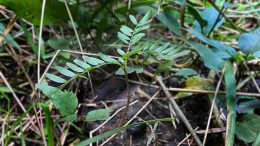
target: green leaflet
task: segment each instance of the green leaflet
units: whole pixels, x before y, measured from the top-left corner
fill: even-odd
[[[110,113],[114,110],[107,108],[109,109],[99,109],[90,111],[86,116],[86,121],[90,122],[93,121],[106,120],[110,117]]]
[[[57,83],[65,83],[66,81],[66,80],[58,76],[53,74],[48,73],[47,72],[46,77],[53,81]]]
[[[156,17],[161,23],[174,33],[179,36],[181,33],[179,24],[177,20],[177,18],[174,12],[174,11],[171,10],[166,8],[167,9],[163,9],[163,11],[158,15]],[[150,10],[151,12],[151,14],[156,15],[157,11],[158,10],[154,7],[142,6],[143,7],[138,7],[137,9],[140,13],[144,13],[148,11],[146,10]]]
[[[236,92],[236,80],[232,64],[231,62],[227,62],[226,65],[224,76],[226,85],[226,92],[227,110],[228,114],[227,119],[226,138],[226,141],[225,146],[233,146],[234,142],[235,131],[236,113]]]
[[[74,77],[75,75],[76,74],[71,71],[63,67],[59,66],[55,66],[55,69],[62,74],[69,77]]]
[[[79,73],[84,72],[84,70],[76,65],[69,62],[67,62],[66,65],[72,70]]]
[[[82,61],[78,59],[74,59],[73,62],[79,66],[85,69],[91,68],[91,66],[85,62]]]
[[[117,35],[119,39],[123,42],[127,44],[129,44],[129,42],[130,38],[126,35],[120,32],[118,32],[118,35]]]
[[[133,15],[129,15],[129,18],[134,25],[138,25],[136,24],[138,23],[136,19]]]
[[[127,26],[123,25],[122,27],[121,25],[120,31],[127,35],[127,36],[131,36],[133,34],[130,34],[134,31],[132,29]]]
[[[36,25],[39,25],[40,23],[41,14],[42,0],[0,0],[0,4],[5,6],[15,12],[18,16],[28,20],[29,21]],[[59,23],[63,21],[69,20],[68,14],[65,6],[64,3],[57,0],[47,0],[46,2],[44,18],[44,24],[51,24]],[[75,17],[77,13],[77,7],[77,5],[70,6],[70,12],[71,10],[73,16]]]
[[[100,58],[106,62],[111,63],[115,64],[113,63],[118,64],[120,63],[115,59],[109,56],[102,53],[99,53]]]
[[[90,64],[95,66],[101,64],[105,63],[105,62],[101,60],[96,58],[83,55],[82,57],[84,60],[85,61]]]

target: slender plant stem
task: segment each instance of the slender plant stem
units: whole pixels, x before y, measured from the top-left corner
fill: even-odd
[[[127,112],[129,108],[131,95],[130,93],[129,86],[128,76],[127,69],[127,61],[125,64],[124,70],[125,74],[125,78],[127,91],[127,100],[125,109],[121,119],[119,123],[118,127],[121,127],[123,125],[125,118],[127,114]]]

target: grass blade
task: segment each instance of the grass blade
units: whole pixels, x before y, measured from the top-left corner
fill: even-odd
[[[226,137],[226,139],[225,146],[233,146],[234,142],[235,131],[236,113],[235,109],[236,101],[236,81],[234,72],[232,64],[229,62],[227,62],[226,66],[225,75],[226,91],[227,109],[228,113],[227,120]]]
[[[131,125],[130,125],[114,129],[99,135],[93,137],[89,139],[83,141],[78,144],[74,145],[77,146],[85,146],[91,144],[100,140],[102,140],[108,137],[118,133],[127,129],[135,126],[136,125],[138,124],[133,124]],[[153,123],[158,122],[162,122],[171,121],[174,119],[170,118],[162,118],[164,119],[151,120],[143,122],[137,123],[140,124]]]

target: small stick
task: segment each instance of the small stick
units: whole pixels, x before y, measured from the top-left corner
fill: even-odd
[[[175,110],[177,115],[178,115],[185,125],[190,132],[196,142],[199,146],[202,146],[202,142],[201,141],[197,135],[194,131],[194,130],[183,113],[178,105],[175,101],[174,98],[173,98],[168,90],[165,89],[167,89],[165,85],[162,80],[162,77],[161,76],[157,76],[156,79],[162,88],[165,94],[171,105],[174,109]]]

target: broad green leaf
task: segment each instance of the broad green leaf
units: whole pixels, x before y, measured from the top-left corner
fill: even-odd
[[[42,4],[42,0],[0,0],[0,4],[5,6],[15,12],[18,16],[28,20],[29,21],[36,25],[40,25],[41,12]],[[44,18],[44,24],[57,23],[59,23],[63,21],[69,20],[68,14],[65,6],[64,3],[56,0],[47,0],[46,2]],[[74,6],[70,6],[70,10],[75,19],[75,17],[77,13],[77,5],[72,5]]]
[[[260,58],[260,51],[255,51],[257,52],[254,52],[253,56],[257,58]]]
[[[131,36],[133,31],[132,29],[127,26],[123,25],[123,27],[122,25],[120,29],[121,31],[121,32],[128,36]]]
[[[209,39],[199,32],[191,29],[187,30],[189,33],[195,36],[204,42],[218,49],[217,52],[223,55],[220,56],[223,58],[227,58],[234,57],[236,54],[236,52],[234,48],[227,46],[223,44],[218,41]]]
[[[196,22],[199,22],[200,27],[203,28],[208,24],[208,22],[202,18],[198,12],[195,8],[192,7],[194,6],[188,5],[187,4],[188,10],[193,17],[198,21]]]
[[[155,17],[164,24],[164,26],[165,26],[170,30],[177,35],[180,35],[181,33],[180,28],[177,17],[174,11],[170,10],[164,10],[163,12],[159,12],[161,13],[157,16]],[[154,13],[156,13],[156,11],[155,9],[152,11],[155,11]]]
[[[74,77],[75,75],[76,74],[67,69],[63,67],[59,66],[55,66],[55,69],[62,74],[69,77]]]
[[[48,73],[46,73],[46,77],[50,79],[50,80],[55,82],[58,83],[65,83],[66,81],[66,80],[56,75]]]
[[[205,20],[207,21],[207,25],[203,27],[203,25],[202,27],[198,21],[195,21],[194,26],[196,31],[201,32],[206,35],[210,32],[213,27],[213,30],[218,29],[224,22],[225,21],[224,18],[221,18],[216,24],[215,26],[215,23],[218,18],[219,13],[218,12],[215,8],[212,7],[204,9],[201,13],[201,17]]]
[[[67,39],[66,41],[66,39],[62,37],[62,38],[57,39],[59,40],[53,39],[49,39],[47,42],[50,47],[56,50],[69,50],[70,49],[69,44]]]
[[[246,142],[247,143],[251,143],[255,141],[260,131],[260,116],[259,116],[255,114],[244,114],[243,116],[239,118],[236,124],[236,132],[235,132],[237,137],[242,140]]]
[[[100,64],[104,64],[105,62],[101,60],[96,58],[83,55],[82,58],[83,56],[84,61],[88,62],[90,64],[95,66]]]
[[[91,68],[91,66],[85,62],[83,62],[83,61],[78,59],[74,59],[73,62],[79,66],[85,69]]]
[[[95,121],[106,120],[110,117],[110,113],[114,110],[107,108],[109,109],[103,109],[93,110],[89,112],[88,113],[86,116],[86,121],[89,122]]]
[[[80,72],[78,73],[83,72],[84,72],[84,69],[83,69],[76,65],[69,62],[66,62],[66,65],[72,70],[76,72]]]
[[[223,68],[225,63],[224,60],[223,60],[208,48],[205,46],[199,43],[188,41],[188,42],[198,53],[206,66],[211,69],[215,71],[221,71]]]
[[[183,68],[179,70],[175,73],[175,75],[184,76],[185,77],[197,75],[197,72],[195,70],[188,68]]]
[[[134,25],[138,25],[136,24],[138,23],[136,19],[133,15],[129,15],[129,18]]]
[[[108,131],[104,133],[93,137],[80,142],[81,143],[79,143],[74,146],[86,146],[93,143],[104,139],[108,137],[118,133],[127,129],[133,127],[137,125],[149,123],[164,122],[169,122],[174,120],[170,118],[163,118],[165,119],[160,119],[147,121],[138,123],[137,124],[133,124],[122,127],[116,128],[112,130]]]
[[[109,56],[102,53],[97,54],[99,55],[101,59],[105,61],[105,62],[118,64],[119,62],[115,59]]]
[[[252,145],[253,146],[259,146],[260,144],[260,132],[259,132],[256,138],[256,139]]]
[[[232,63],[228,62],[227,61],[224,75],[226,86],[226,92],[227,110],[228,114],[227,116],[227,120],[226,137],[226,146],[233,146],[234,142],[235,133],[236,115],[236,80],[233,68]]]
[[[129,42],[127,42],[131,39],[129,37],[124,34],[120,32],[118,32],[118,35],[117,35],[119,39],[123,42],[127,44],[129,44]]]
[[[71,122],[71,123],[77,120],[77,114],[75,113],[73,114],[64,116],[64,117],[59,120],[59,122]]]
[[[45,95],[50,98],[50,99],[53,103],[56,108],[60,111],[63,116],[67,116],[72,115],[75,111],[78,105],[78,100],[76,96],[76,95],[71,92],[66,91],[64,92],[55,87],[49,86],[45,80],[43,80],[38,86],[37,84],[37,88],[41,90],[44,94]]]
[[[245,33],[240,36],[239,41],[239,48],[244,54],[248,55],[253,53],[257,51],[260,51],[260,28],[257,28],[257,29],[249,33]]]
[[[145,35],[145,33],[139,33],[134,35],[132,40],[131,41],[131,45],[133,45],[140,41]]]
[[[78,100],[75,94],[71,92],[65,91],[63,92],[58,92],[52,95],[50,98],[56,108],[60,111],[63,116],[66,116],[74,114],[75,111],[78,105]]]
[[[254,97],[244,96],[239,96],[239,101],[237,103],[236,108],[236,112],[240,114],[245,113],[254,113],[254,109],[258,108],[259,106],[260,108],[260,100]]]
[[[164,26],[165,26],[174,33],[179,36],[180,36],[181,33],[180,28],[177,17],[175,11],[176,10],[167,9],[163,9],[163,12],[162,10],[158,16],[157,13],[157,9],[153,7],[152,8],[147,6],[141,6],[143,7],[138,7],[137,10],[141,13],[145,14],[148,10],[151,10],[153,16],[154,14],[158,20],[162,22]]]

